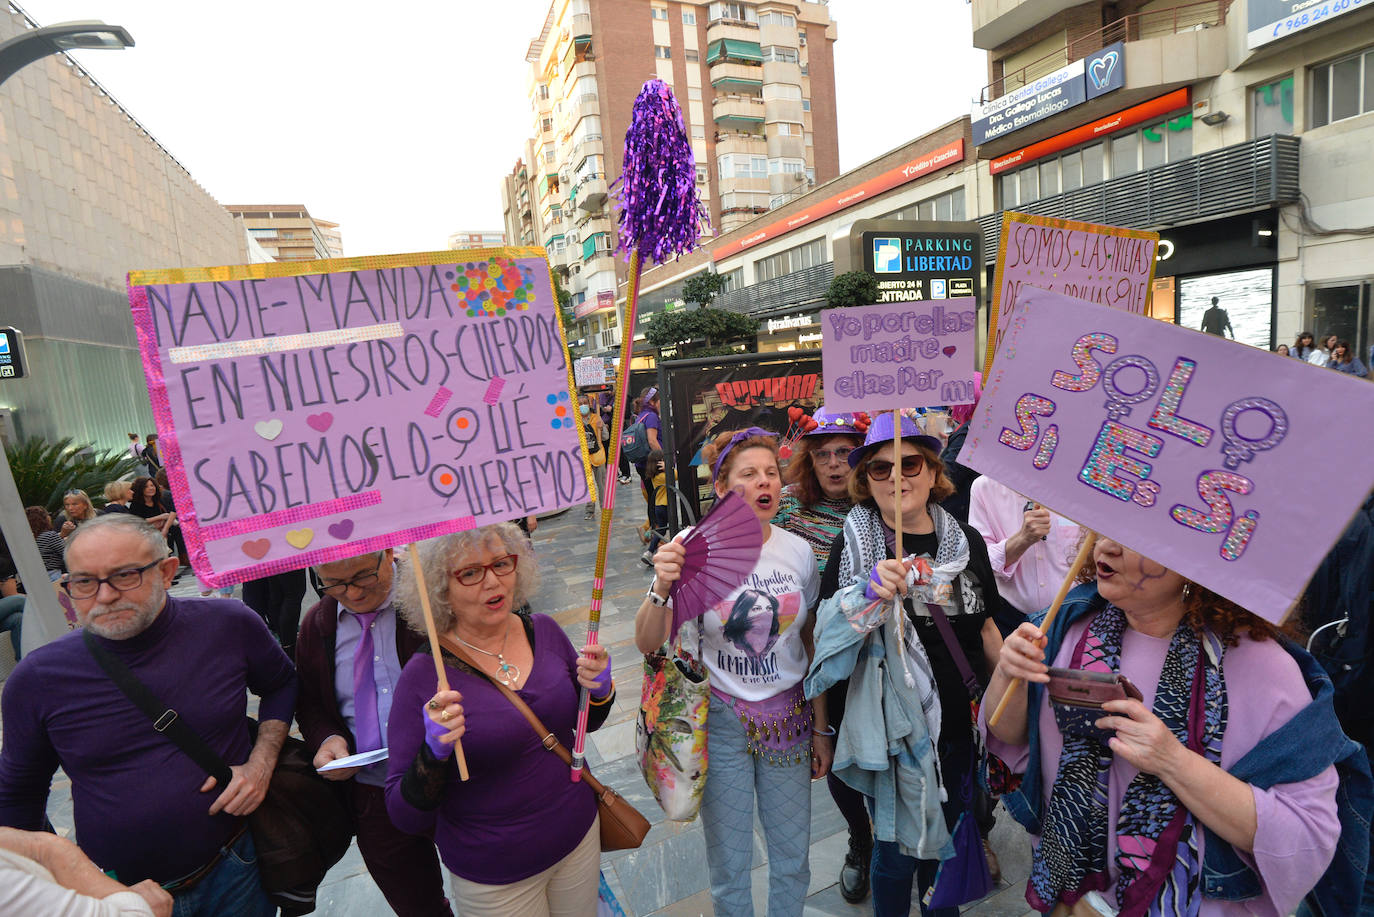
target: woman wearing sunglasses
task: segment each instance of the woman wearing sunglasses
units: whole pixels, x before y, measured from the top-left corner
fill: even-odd
[[[894,416],[889,412],[873,418],[863,445],[848,456],[854,470],[849,489],[856,502],[833,546],[821,584],[822,601],[816,624],[816,656],[806,681],[807,696],[835,695],[844,699],[833,769],[840,779],[866,795],[876,835],[871,874],[874,912],[880,917],[910,913],[914,879],[920,900],[932,884],[941,859],[951,855],[951,830],[971,799],[976,758],[970,700],[985,685],[1001,643],[988,609],[998,601],[995,582],[982,536],[937,505],[954,490],[939,458],[940,442],[922,433],[912,418],[900,417],[900,447],[894,451]],[[922,903],[922,914],[954,917],[958,907],[929,909]],[[896,511],[901,502],[902,550],[895,550]],[[901,614],[892,614],[899,599]]]
[[[591,691],[590,730],[604,723],[615,695],[605,646],[586,646],[579,654],[554,619],[529,612],[526,602],[537,591],[539,578],[531,543],[514,524],[501,523],[428,541],[419,550],[436,628],[462,647],[475,668],[444,651],[443,660],[451,690],[439,691],[433,661],[426,647],[410,657],[398,682],[388,728],[387,810],[395,826],[408,833],[432,835],[443,863],[452,874],[451,888],[456,909],[466,917],[528,915],[583,917],[597,911],[600,849],[596,799],[587,782],[570,782],[567,765],[544,748],[529,723],[492,682],[516,691],[566,747],[572,746],[580,685]],[[414,575],[397,576],[397,602],[410,628],[423,634],[425,627]],[[461,738],[471,779],[461,782],[455,762],[454,743]]]

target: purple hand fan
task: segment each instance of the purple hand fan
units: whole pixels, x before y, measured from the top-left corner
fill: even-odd
[[[680,579],[673,583],[670,592],[673,602],[673,619],[669,642],[673,641],[682,624],[701,616],[744,583],[758,561],[763,545],[762,530],[758,518],[748,503],[737,493],[732,491],[718,500],[681,543],[686,552]]]

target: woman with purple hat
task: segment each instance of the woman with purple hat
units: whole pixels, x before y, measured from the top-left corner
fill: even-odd
[[[832,547],[853,504],[849,489],[852,470],[848,460],[850,454],[862,445],[870,420],[867,414],[833,413],[820,408],[813,416],[818,425],[802,437],[783,475],[786,483],[775,525],[804,539],[815,553],[820,573],[824,574]],[[847,823],[849,836],[848,850],[839,877],[841,896],[848,902],[857,903],[868,897],[872,834],[863,796],[831,774],[826,775],[831,796]],[[842,719],[844,698],[840,692],[827,692],[826,697],[831,723]]]
[[[703,460],[711,465],[713,486],[718,498],[737,490],[752,510],[764,537],[760,556],[740,587],[683,627],[682,646],[695,649],[709,673],[711,693],[707,727],[707,768],[701,808],[714,913],[734,917],[752,916],[751,874],[756,841],[753,828],[756,806],[768,855],[768,916],[802,915],[809,879],[811,780],[827,773],[831,749],[824,705],[805,701],[801,686],[811,657],[813,615],[819,580],[814,553],[805,540],[773,525],[782,489],[777,433],[753,427],[719,434],[702,448]],[[654,556],[655,579],[636,616],[635,639],[640,652],[657,652],[668,638],[673,617],[671,584],[681,578],[685,552],[680,537],[662,545]]]
[[[880,917],[910,913],[914,880],[920,900],[932,886],[941,860],[953,855],[951,832],[972,791],[977,756],[970,700],[981,692],[1001,646],[988,609],[999,599],[982,536],[938,506],[953,490],[939,457],[940,441],[923,433],[913,419],[885,413],[874,418],[863,445],[849,454],[854,504],[833,546],[821,584],[822,601],[816,623],[816,654],[805,683],[806,696],[843,695],[844,715],[838,726],[833,769],[839,778],[868,797],[875,837],[871,874],[874,912]],[[929,909],[922,903],[922,914],[954,917],[958,908]],[[898,549],[895,532],[899,504],[903,536]],[[894,445],[895,422],[900,422],[900,442]]]

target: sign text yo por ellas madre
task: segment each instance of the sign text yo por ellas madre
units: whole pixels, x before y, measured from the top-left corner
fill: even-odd
[[[131,305],[173,495],[196,573],[209,585],[224,585],[587,501],[590,488],[564,336],[557,316],[547,264],[538,248],[474,251],[457,263],[454,252],[130,274]]]
[[[989,321],[990,332],[984,369],[990,368],[1007,327],[1007,315],[1013,310],[1020,289],[1029,287],[1055,291],[1067,296],[1135,314],[1145,314],[1155,269],[1158,233],[1051,218],[1008,211],[1004,212],[993,290],[993,303]]]
[[[1374,428],[1345,420],[1374,414],[1374,385],[1165,322],[1100,308],[1049,291],[1022,291],[959,461],[1274,622],[1282,619],[1374,483]],[[1123,573],[1144,578],[1153,574],[1148,568]],[[1326,433],[1337,426],[1345,432],[1336,442]]]
[[[826,409],[852,411],[969,403],[974,401],[973,372],[976,326],[976,301],[972,296],[952,299],[879,304],[823,311],[822,367],[826,385]]]

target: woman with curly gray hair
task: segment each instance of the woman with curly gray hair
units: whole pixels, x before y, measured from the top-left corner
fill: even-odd
[[[549,729],[570,747],[577,715],[579,684],[591,692],[590,730],[604,723],[615,697],[606,647],[588,645],[579,653],[552,617],[532,613],[527,605],[540,580],[531,544],[514,524],[501,523],[428,541],[418,549],[437,630],[463,647],[476,669],[446,652],[442,656],[451,690],[439,691],[433,660],[420,650],[406,665],[397,684],[389,727],[389,760],[385,799],[392,822],[404,832],[433,835],[442,861],[452,874],[451,886],[457,909],[466,917],[524,915],[581,917],[597,912],[600,849],[596,799],[586,782],[570,782],[566,765],[543,747],[530,725],[492,682],[516,690]],[[397,576],[397,604],[410,627],[423,633],[425,626],[414,576]],[[453,745],[461,737],[471,779],[460,782],[453,759]]]

